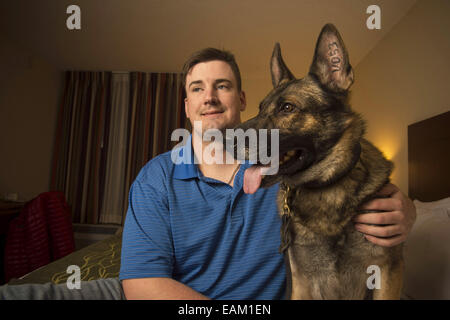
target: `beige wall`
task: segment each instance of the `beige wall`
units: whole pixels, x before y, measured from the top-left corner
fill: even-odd
[[[38,57],[19,47],[12,41],[1,35],[0,37],[0,89],[0,197],[4,197],[6,193],[18,193],[19,200],[29,200],[42,192],[49,191],[49,184],[52,152],[57,108],[62,77],[62,73]]]
[[[407,194],[408,188],[408,171],[407,126],[413,123],[450,110],[450,54],[450,0],[421,0],[415,4],[409,12],[391,31],[355,68],[356,81],[352,90],[353,94],[351,101],[354,109],[362,113],[368,121],[368,138],[384,151],[387,156],[395,162],[396,168],[391,179]]]

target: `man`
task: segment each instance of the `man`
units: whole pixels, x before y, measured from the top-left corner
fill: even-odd
[[[240,123],[240,112],[246,108],[245,94],[242,90],[239,70],[232,54],[217,49],[207,48],[196,53],[184,64],[186,98],[185,111],[193,126],[195,121],[202,121],[201,129],[194,129],[191,137],[179,152],[185,157],[193,151],[190,163],[174,165],[169,152],[154,158],[143,168],[130,189],[129,206],[124,230],[120,279],[127,299],[280,299],[284,297],[285,285],[285,274],[283,258],[278,252],[280,223],[276,206],[277,185],[267,189],[260,189],[254,194],[245,194],[242,189],[243,173],[250,164],[225,163],[225,152],[223,156],[223,163],[206,162],[204,152],[213,142],[203,141],[202,134],[208,129],[217,129],[223,131]],[[357,216],[355,220],[357,230],[365,234],[368,240],[378,245],[393,246],[405,240],[415,220],[415,209],[411,201],[402,194],[394,185],[389,184],[380,193],[391,198],[372,200],[360,209],[387,211],[382,213],[370,213]]]
[[[241,122],[240,113],[246,106],[245,94],[242,90],[239,70],[232,54],[216,49],[204,49],[193,55],[184,66],[186,96],[185,103],[186,114],[195,128],[194,121],[202,121],[202,129],[193,131],[185,146],[178,150],[189,163],[173,164],[170,152],[158,156],[148,162],[141,171],[130,189],[129,207],[124,228],[120,279],[103,279],[81,283],[81,290],[71,290],[64,284],[0,286],[0,299],[124,299],[122,288],[127,299],[281,299],[285,297],[285,271],[283,257],[278,253],[280,225],[276,204],[277,185],[267,189],[261,189],[253,194],[245,194],[242,189],[244,171],[250,164],[226,163],[226,153],[223,154],[224,164],[205,161],[203,152],[210,144],[202,140],[202,134],[208,129],[222,130],[234,127]],[[368,240],[380,245],[391,246],[404,241],[414,222],[416,213],[413,204],[394,185],[389,185],[382,190],[382,194],[392,196],[387,199],[377,199],[366,204],[362,209],[371,210],[383,210],[388,212],[361,215],[355,219],[358,230],[366,234]]]

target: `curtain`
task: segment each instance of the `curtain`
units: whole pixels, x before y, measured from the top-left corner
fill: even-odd
[[[142,166],[153,157],[169,150],[178,142],[170,142],[171,132],[177,128],[190,128],[184,113],[184,91],[181,84],[181,74],[132,72],[128,73],[66,71],[64,93],[58,119],[54,150],[51,189],[63,191],[72,210],[73,222],[94,224],[101,223],[123,224],[127,208],[128,190]]]
[[[112,223],[121,224],[124,205],[127,199],[126,194],[125,178],[127,154],[126,150],[127,144],[128,122],[128,106],[130,89],[129,74],[112,74],[111,107],[111,112],[109,117],[110,123],[107,138],[108,142],[106,156],[107,154],[105,173],[105,178],[104,189],[100,214],[100,223]]]

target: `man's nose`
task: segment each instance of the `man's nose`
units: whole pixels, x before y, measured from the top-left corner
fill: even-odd
[[[214,105],[218,104],[218,100],[217,91],[215,88],[207,88],[205,91],[205,97],[204,95],[205,103],[206,104]]]

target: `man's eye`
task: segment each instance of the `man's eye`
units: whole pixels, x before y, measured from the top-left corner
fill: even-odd
[[[223,85],[218,85],[218,89],[226,89],[230,88],[226,85],[222,84]]]
[[[282,105],[281,110],[282,111],[286,113],[290,113],[290,112],[294,111],[295,107],[292,104],[286,103]]]
[[[191,89],[193,90],[191,91],[196,92],[198,92],[202,89],[199,87],[195,87]]]

